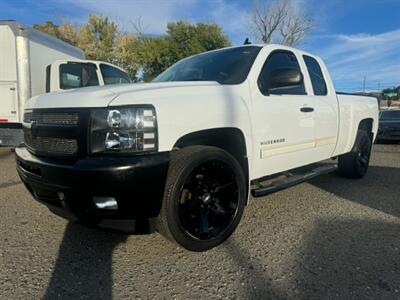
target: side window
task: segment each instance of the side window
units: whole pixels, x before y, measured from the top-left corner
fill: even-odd
[[[46,93],[49,93],[50,91],[51,73],[51,65],[48,65],[46,68],[46,87],[45,89]]]
[[[103,77],[105,85],[114,84],[126,83],[130,83],[132,81],[131,80],[128,74],[118,69],[111,66],[105,64],[101,64],[100,67],[101,73]]]
[[[280,51],[280,50],[272,53],[267,59],[263,67],[258,80],[258,85],[261,92],[265,95],[274,94],[283,95],[281,94],[298,95],[305,95],[305,89],[303,81],[298,85],[286,87],[275,89],[271,91],[268,87],[268,83],[272,73],[278,70],[293,70],[301,72],[301,70],[296,57],[293,52],[287,51]]]
[[[89,63],[69,63],[65,64],[60,64],[60,89],[68,89],[99,85],[97,74],[96,69],[97,71],[96,65]]]
[[[314,93],[314,95],[327,95],[327,88],[325,80],[323,76],[323,74],[319,64],[315,59],[309,56],[303,56],[305,63],[307,67],[308,71],[311,81]]]

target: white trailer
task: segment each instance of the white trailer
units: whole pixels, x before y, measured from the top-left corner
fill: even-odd
[[[84,52],[80,49],[72,46],[60,40],[40,32],[15,21],[0,21],[0,145],[14,145],[19,143],[22,139],[21,125],[23,114],[24,105],[31,97],[46,92],[46,67],[56,60],[65,59],[85,59]]]
[[[0,146],[17,146],[23,141],[22,126],[23,113],[25,104],[31,97],[48,92],[97,85],[102,85],[124,83],[130,83],[131,79],[126,71],[114,65],[105,62],[85,60],[84,52],[80,49],[15,21],[0,21]]]
[[[19,23],[15,21],[0,21],[0,110],[0,122],[20,123],[22,121],[23,109],[25,102],[33,96],[46,92],[46,67],[51,64],[56,60],[65,59],[85,59],[84,52],[80,49],[72,46],[60,40]]]

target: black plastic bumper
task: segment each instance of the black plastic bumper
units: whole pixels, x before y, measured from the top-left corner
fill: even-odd
[[[16,148],[17,169],[20,177],[35,199],[46,205],[53,212],[63,217],[74,220],[89,220],[98,221],[104,219],[144,220],[157,217],[160,211],[169,160],[169,152],[145,155],[125,157],[90,157],[79,160],[73,163],[66,163],[51,159],[34,156],[24,147]],[[118,204],[118,210],[98,209],[93,200],[93,196],[100,197],[114,197]]]

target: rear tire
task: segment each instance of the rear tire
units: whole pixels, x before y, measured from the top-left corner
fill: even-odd
[[[360,178],[364,177],[367,171],[369,164],[372,144],[370,136],[365,129],[360,128],[358,131],[355,143],[351,152],[347,153],[343,155],[339,156],[338,163],[338,171],[339,175],[349,178]]]
[[[157,226],[158,232],[168,239],[177,243],[182,247],[191,251],[205,251],[221,244],[234,232],[242,216],[246,202],[247,192],[245,176],[237,160],[227,152],[219,148],[207,146],[190,146],[172,153],[164,194],[163,202]]]

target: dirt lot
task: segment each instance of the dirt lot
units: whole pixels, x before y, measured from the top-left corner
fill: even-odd
[[[0,149],[0,299],[67,298],[117,299],[124,298],[178,298],[205,299],[294,298],[298,299],[327,298],[345,299],[358,298],[373,298],[400,299],[400,145],[376,145],[374,149],[372,165],[367,176],[361,180],[348,180],[330,174],[264,198],[251,201],[239,228],[229,241],[220,247],[204,253],[189,253],[166,241],[158,234],[128,236],[85,228],[68,222],[53,215],[44,207],[33,200],[20,182],[15,171],[13,154],[6,149]]]

